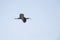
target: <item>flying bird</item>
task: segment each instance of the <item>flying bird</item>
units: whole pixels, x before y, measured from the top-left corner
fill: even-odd
[[[25,15],[22,13],[20,13],[19,18],[14,18],[16,19],[20,19],[25,23],[27,19],[30,19],[23,16]]]

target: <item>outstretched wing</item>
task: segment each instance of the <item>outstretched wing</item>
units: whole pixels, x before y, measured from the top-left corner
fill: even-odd
[[[25,19],[29,19],[31,18],[27,18]]]

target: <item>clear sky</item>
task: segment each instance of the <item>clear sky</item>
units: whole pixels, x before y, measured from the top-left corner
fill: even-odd
[[[0,0],[0,40],[60,40],[60,0]],[[24,23],[21,21],[23,20],[16,20],[13,18],[17,18],[21,12],[22,12],[26,15],[24,16],[27,17],[32,18],[26,21],[28,22]],[[21,10],[22,8],[22,11]]]

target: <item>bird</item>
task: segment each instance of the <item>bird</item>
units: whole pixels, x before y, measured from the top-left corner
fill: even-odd
[[[20,19],[24,22],[22,23],[26,23],[27,19],[30,19],[23,16],[25,15],[22,13],[20,13],[19,16],[19,18],[14,18],[16,19]]]

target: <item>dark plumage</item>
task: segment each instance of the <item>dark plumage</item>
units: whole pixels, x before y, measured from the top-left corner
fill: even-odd
[[[21,13],[19,16],[20,17],[15,19],[20,19],[25,23],[27,19],[28,19],[30,18],[26,18],[25,19],[24,14]]]
[[[26,22],[26,18],[24,16],[23,22],[25,23]]]

